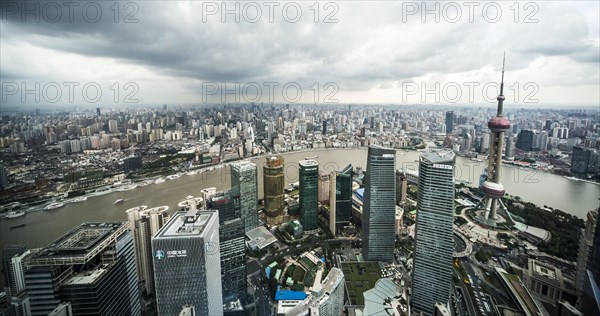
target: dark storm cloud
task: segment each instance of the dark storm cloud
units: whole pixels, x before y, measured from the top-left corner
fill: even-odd
[[[577,11],[543,7],[537,24],[528,25],[503,21],[496,24],[478,20],[473,23],[423,23],[417,18],[403,22],[400,4],[384,2],[371,4],[363,2],[339,3],[338,23],[326,24],[312,22],[306,3],[302,3],[305,15],[299,23],[288,23],[278,16],[274,23],[269,23],[265,16],[257,23],[221,23],[219,16],[211,16],[206,24],[202,22],[202,3],[195,1],[188,3],[157,1],[134,2],[139,10],[130,19],[138,19],[137,23],[124,23],[127,11],[122,8],[115,23],[112,2],[102,3],[102,17],[95,23],[91,23],[76,12],[72,23],[65,16],[57,23],[23,21],[22,4],[13,12],[14,7],[2,5],[2,45],[22,43],[71,54],[114,59],[121,63],[141,66],[157,74],[200,81],[233,82],[297,81],[306,83],[335,81],[347,89],[360,90],[388,86],[389,82],[412,79],[435,73],[448,75],[478,70],[491,65],[499,67],[502,51],[509,50],[510,69],[514,71],[527,68],[531,61],[540,56],[564,56],[578,63],[598,63],[598,44],[588,41],[589,27]],[[52,62],[40,56],[29,56],[31,71],[2,62],[2,80],[29,79],[36,76],[36,68]],[[196,88],[198,83],[188,82],[181,85]],[[590,70],[590,78],[598,77],[597,70]]]

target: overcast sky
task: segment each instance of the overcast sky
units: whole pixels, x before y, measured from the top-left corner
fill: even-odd
[[[506,105],[600,105],[599,1],[566,2],[482,2],[475,6],[459,2],[426,2],[430,14],[422,15],[421,2],[364,1],[322,2],[316,6],[312,2],[251,2],[228,2],[225,8],[218,2],[131,1],[119,3],[118,9],[112,2],[74,2],[78,6],[68,7],[61,2],[2,2],[0,65],[2,86],[2,106],[61,104],[92,105],[127,105],[126,101],[141,104],[194,104],[241,101],[292,103],[413,104],[418,103],[459,105],[495,103],[502,63],[502,53],[506,52]],[[234,9],[237,3],[240,12],[222,16],[224,9]],[[24,93],[23,88],[35,91],[35,83],[39,83],[39,92]],[[29,11],[23,12],[23,5],[28,5]],[[101,97],[96,97],[96,90],[101,90]],[[223,88],[231,93],[222,96]]]

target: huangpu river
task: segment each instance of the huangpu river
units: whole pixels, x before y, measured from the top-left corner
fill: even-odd
[[[198,196],[202,188],[215,187],[219,190],[230,188],[230,171],[228,166],[192,175],[183,175],[179,178],[159,184],[153,184],[126,191],[119,191],[99,196],[89,197],[86,201],[68,204],[58,209],[28,213],[23,217],[0,220],[0,238],[2,248],[9,244],[25,244],[28,248],[43,247],[80,223],[88,221],[126,221],[126,209],[140,205],[146,205],[150,207],[165,205],[169,206],[171,211],[177,210],[177,204],[189,195]],[[569,213],[585,219],[586,212],[599,207],[600,185],[581,181],[574,181],[561,176],[531,169],[526,169],[503,165],[501,171],[501,181],[509,194],[518,196],[525,200],[542,206],[546,205]],[[355,167],[366,168],[367,148],[360,149],[334,149],[299,152],[284,154],[286,185],[298,181],[298,161],[311,156],[318,161],[320,170],[332,171],[340,169],[350,163]],[[477,187],[479,183],[479,177],[487,163],[474,161],[467,158],[456,157],[455,179],[470,181],[472,186]],[[396,156],[396,168],[418,170],[419,152],[398,150]],[[250,159],[258,165],[259,198],[262,198],[262,167],[265,161],[264,157]],[[10,227],[26,223],[24,227],[12,229]],[[123,203],[113,204],[118,199],[125,199]]]

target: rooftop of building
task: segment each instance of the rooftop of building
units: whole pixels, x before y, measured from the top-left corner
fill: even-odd
[[[534,262],[533,265],[533,270],[537,275],[545,277],[551,279],[556,280],[557,278],[557,273],[554,269],[550,269],[541,265],[537,264],[538,263],[534,261],[536,260],[531,260]]]
[[[178,203],[178,207],[184,209],[191,209],[191,208],[200,206],[203,202],[205,200],[201,197],[197,197],[189,196],[186,199]]]
[[[241,302],[238,298],[237,300],[229,302],[225,304],[224,303],[224,308],[223,308],[225,312],[230,312],[228,313],[235,312],[243,312],[244,310]]]
[[[394,149],[381,146],[377,145],[372,145],[370,146],[369,147],[368,152],[371,156],[372,155],[380,156],[384,158],[395,158],[396,150]]]
[[[257,248],[261,250],[265,248],[273,243],[277,240],[273,235],[266,227],[262,226],[258,226],[258,227],[246,233],[246,236],[249,238],[248,245],[252,250]]]
[[[61,285],[76,285],[91,284],[95,282],[99,278],[110,268],[108,264],[104,264],[92,270],[86,271],[80,273],[73,276]]]
[[[181,311],[179,315],[180,316],[194,316],[195,314],[195,308],[194,306],[190,306],[187,305],[183,306]]]
[[[435,150],[424,151],[421,155],[422,158],[427,160],[431,162],[432,163],[450,163],[454,161],[455,157],[455,155],[453,151],[445,150],[433,149]]]
[[[318,166],[318,162],[315,160],[300,160],[299,163],[299,165],[305,167]]]
[[[266,163],[264,167],[276,168],[277,167],[283,167],[284,163],[284,159],[283,156],[278,156],[270,156],[266,158]]]
[[[208,198],[207,202],[212,205],[218,205],[229,202],[232,196],[231,192],[228,190],[224,191],[221,191],[214,194],[209,198]]]
[[[255,163],[248,160],[241,160],[243,161],[239,161],[231,163],[231,168],[234,169],[238,169],[242,171],[251,170],[256,168],[257,166]]]
[[[218,212],[213,210],[205,211],[191,210],[186,212],[182,211],[173,214],[170,221],[157,233],[156,238],[163,238],[180,237],[193,235],[197,236],[202,234],[206,226],[214,216],[218,220]]]
[[[338,268],[332,268],[322,283],[322,293],[331,293],[331,291],[335,289],[339,284],[341,282],[344,280],[344,275],[342,271]]]
[[[137,212],[139,212],[141,216],[146,215],[150,215],[163,213],[168,212],[169,208],[169,206],[160,206],[151,208],[147,208],[147,206],[145,205],[141,205],[127,210],[126,213]]]
[[[139,212],[143,211],[143,210],[147,209],[148,206],[146,205],[140,205],[135,207],[134,207],[127,210],[126,209],[126,213]]]
[[[368,290],[363,293],[365,307],[363,311],[365,315],[373,315],[386,314],[389,310],[393,311],[394,309],[392,305],[387,302],[398,295],[398,288],[391,278],[381,278],[376,282],[374,287]]]
[[[561,270],[556,267],[550,265],[544,264],[534,259],[528,259],[528,275],[537,279],[541,279],[546,283],[556,286],[563,287],[564,285],[564,281],[563,276]]]
[[[354,196],[356,196],[357,197],[359,201],[357,202],[362,202],[364,201],[365,193],[365,189],[363,188],[359,188],[354,191]]]
[[[280,301],[280,300],[289,301],[300,301],[306,299],[307,295],[306,293],[301,291],[285,290],[277,290],[275,294],[275,300]]]
[[[517,221],[515,221],[515,223],[514,227],[522,233],[523,233],[532,237],[540,241],[548,242],[551,238],[551,233],[548,231],[541,228],[539,228],[527,225]]]
[[[297,220],[292,220],[294,221],[290,221],[289,224],[291,227],[292,225],[292,228],[300,227],[301,225],[301,223]]]
[[[127,222],[95,222],[93,223],[84,223],[76,227],[29,257],[26,264],[30,266],[53,264],[83,264],[98,254],[102,251],[128,229]]]
[[[155,207],[148,209],[147,209],[144,211],[150,214],[157,213],[161,213],[166,212],[169,210],[169,206],[157,206],[159,207]]]

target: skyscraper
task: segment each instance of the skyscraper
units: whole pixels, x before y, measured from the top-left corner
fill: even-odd
[[[109,120],[108,122],[109,132],[112,133],[117,133],[118,131],[118,124],[116,120]]]
[[[318,193],[319,167],[317,161],[313,160],[301,160],[299,163],[299,191],[300,209],[301,217],[300,221],[303,227],[304,231],[311,231],[318,228]]]
[[[151,239],[169,219],[168,206],[164,206],[147,209],[147,205],[137,206],[126,211],[130,228],[133,234],[135,249],[137,274],[138,280],[144,284],[144,289],[147,295],[154,295],[154,277],[152,257],[152,252]]]
[[[578,303],[580,307],[584,288],[584,285],[591,257],[591,251],[593,244],[594,234],[598,219],[598,211],[594,210],[587,213],[586,228],[581,230],[580,243],[578,253],[575,286],[578,298]]]
[[[264,203],[265,207],[265,213],[267,217],[267,225],[280,225],[283,219],[284,195],[284,160],[282,156],[271,156],[266,158],[266,162],[263,168]]]
[[[245,299],[246,287],[246,271],[245,264],[246,260],[245,249],[245,231],[243,222],[241,218],[240,205],[240,197],[229,191],[217,192],[208,199],[207,206],[210,209],[217,210],[219,214],[219,238],[222,291],[222,298],[224,303],[228,303],[241,299]]]
[[[477,220],[488,226],[496,227],[496,216],[498,208],[506,209],[501,200],[504,196],[505,190],[503,186],[500,182],[500,173],[502,161],[502,153],[504,138],[504,133],[510,129],[510,122],[503,114],[503,102],[505,98],[503,94],[504,81],[504,61],[503,59],[502,77],[500,87],[500,94],[497,98],[498,103],[496,116],[491,118],[488,122],[488,126],[491,132],[490,137],[490,143],[488,159],[487,180],[482,183],[480,189],[485,195],[483,199],[479,202],[479,206],[485,209],[485,215],[476,217]]]
[[[446,304],[450,296],[452,283],[453,229],[454,175],[455,154],[450,151],[435,150],[421,154],[419,166],[419,176],[415,238],[415,250],[412,279],[412,309],[427,315],[432,315],[436,303]]]
[[[31,250],[27,250],[21,254],[13,256],[7,270],[5,270],[5,273],[9,274],[9,278],[6,280],[10,289],[10,294],[15,297],[18,293],[25,289],[25,283],[23,266],[23,262],[27,256],[31,254]]]
[[[599,292],[600,284],[600,225],[596,223],[593,234],[591,247],[589,249],[586,272],[584,283],[584,287],[580,305],[584,315],[598,315],[600,312],[600,296]],[[600,207],[595,211],[600,214]]]
[[[315,293],[310,308],[311,311],[318,310],[318,315],[341,315],[343,311],[344,307],[345,278],[343,272],[338,268],[333,267],[323,281],[319,291]]]
[[[141,311],[135,269],[135,257],[132,235],[126,222],[106,222],[102,223],[83,223],[39,251],[25,258],[25,283],[28,290],[32,315],[47,315],[63,301],[70,301],[74,315],[140,315]]]
[[[184,305],[193,305],[199,315],[223,315],[223,309],[219,240],[219,213],[213,210],[199,211],[192,208],[189,212],[178,212],[172,215],[168,223],[164,225],[152,241],[156,287],[157,310],[159,315],[178,315]]]
[[[333,171],[330,176],[331,180],[330,199],[330,231],[335,236],[337,231],[344,226],[348,225],[352,210],[352,178],[353,166],[350,164],[339,171]]]
[[[392,261],[394,254],[395,238],[390,236],[395,236],[395,193],[396,189],[395,182],[395,150],[376,146],[370,146],[368,150],[367,165],[366,175],[364,179],[365,185],[365,195],[363,207],[363,216],[362,223],[363,233],[362,246],[364,259],[368,261]]]
[[[123,159],[123,168],[124,172],[129,173],[127,172],[132,172],[141,168],[142,168],[143,164],[142,157],[140,156],[132,156]]]
[[[402,171],[400,170],[396,170],[396,204],[399,204],[405,201],[407,196],[407,178],[406,174]]]
[[[588,171],[588,167],[590,160],[591,155],[591,151],[585,148],[579,147],[573,147],[570,171],[576,174],[586,174]]]
[[[3,248],[2,255],[2,266],[4,273],[4,278],[7,284],[10,289],[12,294],[16,294],[19,290],[17,285],[18,281],[16,279],[12,265],[13,258],[22,256],[27,250],[26,245],[17,244],[13,244],[7,246]]]
[[[8,172],[6,168],[2,165],[0,165],[0,189],[2,189],[7,188],[9,183],[8,180]]]
[[[519,134],[517,136],[516,148],[520,149],[524,151],[529,151],[533,150],[536,145],[534,141],[535,136],[535,132],[531,130],[521,130]]]
[[[210,188],[205,188],[200,191],[200,196],[203,200],[203,209],[208,209],[207,206],[207,202],[209,198],[217,192],[216,188],[214,187],[208,187]]]
[[[319,173],[318,191],[319,191],[318,195],[318,199],[319,203],[324,204],[328,204],[331,197],[330,195],[331,183],[332,179],[331,178],[331,173],[326,171],[327,170],[320,170]]]
[[[259,226],[258,211],[258,193],[257,170],[257,165],[249,161],[242,161],[231,164],[231,183],[232,191],[240,196],[241,217],[244,223],[245,233]]]
[[[511,132],[508,132],[507,134],[506,141],[505,158],[508,160],[514,160],[514,152],[515,148],[514,143],[514,137]]]
[[[454,114],[454,112],[452,111],[448,111],[446,112],[445,121],[446,129],[446,133],[449,134],[453,132]]]

